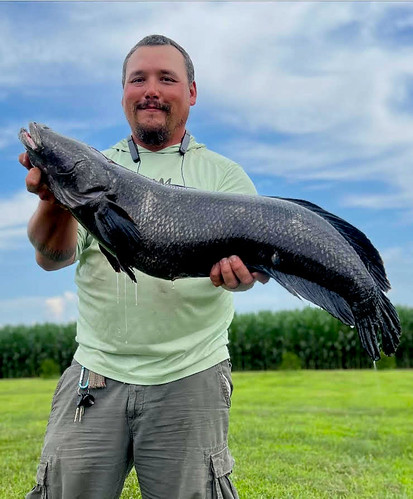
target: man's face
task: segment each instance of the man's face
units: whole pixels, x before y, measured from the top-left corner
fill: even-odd
[[[183,56],[175,47],[167,45],[163,46],[147,46],[139,47],[132,55],[127,63],[122,105],[127,119],[130,125],[135,141],[139,144],[154,150],[160,149],[180,142],[185,132],[185,126],[189,113],[190,106],[194,105],[196,101],[196,83],[189,85]]]

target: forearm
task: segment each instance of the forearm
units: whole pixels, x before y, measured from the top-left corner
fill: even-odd
[[[44,270],[56,270],[69,265],[74,262],[77,240],[77,221],[68,211],[57,205],[44,201],[40,201],[38,207],[29,222],[28,229],[28,236],[36,251],[36,261]]]

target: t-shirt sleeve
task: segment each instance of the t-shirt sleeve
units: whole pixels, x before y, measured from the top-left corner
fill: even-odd
[[[77,243],[75,261],[78,261],[83,251],[90,245],[92,241],[92,237],[84,227],[79,223],[78,225],[77,234]]]
[[[253,183],[249,177],[245,172],[241,166],[233,162],[229,162],[227,166],[225,175],[223,176],[217,191],[224,192],[244,194],[257,194],[257,191]]]

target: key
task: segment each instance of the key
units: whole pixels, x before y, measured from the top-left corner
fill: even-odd
[[[74,420],[75,423],[79,421],[80,423],[80,409],[82,402],[83,394],[79,393],[78,396],[77,406],[76,409],[75,413]]]
[[[78,422],[80,423],[84,414],[85,408],[89,407],[93,405],[94,405],[94,397],[88,392],[84,393],[79,393],[78,397],[77,406],[75,414],[74,422]]]
[[[85,408],[90,407],[95,404],[94,403],[94,397],[88,392],[83,394],[81,400],[80,404],[79,418],[79,422],[81,422],[85,411]]]

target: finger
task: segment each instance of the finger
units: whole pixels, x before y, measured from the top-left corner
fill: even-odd
[[[39,168],[34,167],[31,168],[26,176],[26,187],[29,192],[33,193],[38,195],[41,200],[46,201],[53,203],[57,202],[53,194],[50,190],[42,181],[42,174]]]
[[[245,265],[239,257],[234,255],[229,258],[230,265],[233,273],[239,282],[243,284],[252,284],[254,280],[253,276]]]
[[[55,203],[55,198],[53,194],[51,192],[46,186],[42,185],[39,190],[38,193],[39,198],[43,201],[47,201],[53,203]]]
[[[256,281],[261,282],[259,283],[266,284],[270,279],[271,278],[267,275],[260,272],[253,272],[252,275]]]
[[[217,287],[221,286],[224,283],[222,279],[220,263],[219,262],[214,265],[213,266],[210,273],[210,278],[214,286]]]
[[[226,287],[231,288],[229,289],[234,289],[238,287],[240,283],[232,268],[232,264],[228,258],[225,258],[220,261],[220,268],[223,281]]]
[[[18,160],[24,167],[30,170],[33,167],[30,162],[27,152],[26,152],[19,154]]]
[[[29,192],[34,193],[38,193],[41,187],[42,182],[41,181],[41,173],[40,169],[36,168],[31,168],[27,174],[26,177],[26,187]]]

